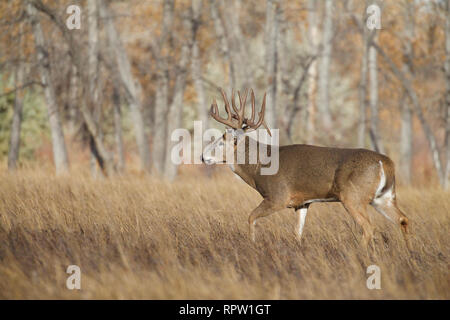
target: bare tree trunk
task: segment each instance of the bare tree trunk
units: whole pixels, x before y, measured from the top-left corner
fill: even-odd
[[[400,149],[400,164],[399,169],[400,176],[406,184],[411,183],[412,155],[413,153],[413,141],[412,118],[412,112],[410,106],[408,105],[407,94],[405,93],[402,98],[401,105],[401,126]],[[412,43],[414,35],[414,12],[410,12],[414,9],[414,5],[405,0],[404,4],[405,16],[405,41],[403,52],[403,72],[408,75],[412,75],[413,71],[412,61],[413,63],[413,48]]]
[[[76,43],[72,33],[67,29],[65,24],[61,18],[51,9],[42,2],[42,0],[29,0],[29,6],[32,10],[36,9],[46,14],[55,24],[61,32],[69,47],[69,51],[68,51],[76,71],[79,76],[82,91],[79,96],[82,97],[82,102],[80,102],[80,110],[87,128],[92,138],[91,142],[95,143],[96,155],[101,168],[104,174],[109,175],[113,174],[115,170],[113,160],[109,152],[103,143],[101,136],[91,112],[93,108],[92,98],[88,87],[89,79],[86,69],[86,63]]]
[[[235,71],[237,72],[238,80],[236,88],[244,89],[250,87],[252,82],[252,72],[249,72],[249,68],[247,51],[245,47],[245,40],[242,35],[242,31],[240,27],[240,19],[242,19],[239,13],[241,12],[242,0],[232,0],[230,5],[225,5],[226,20],[230,19],[231,23],[225,23],[224,26],[229,45],[231,49],[231,53]]]
[[[293,43],[293,34],[285,17],[285,10],[289,9],[279,1],[279,10],[277,10],[277,17],[279,33],[277,45],[278,45],[278,78],[277,92],[278,110],[279,114],[278,118],[280,129],[284,130],[280,133],[285,133],[285,138],[287,143],[292,144],[300,132],[298,128],[304,128],[302,121],[304,117],[300,118],[305,112],[306,108],[302,106],[301,99],[306,97],[303,88],[308,78],[308,71],[311,64],[315,59],[309,56],[307,52],[303,54],[298,54],[291,46]],[[291,69],[295,62],[295,71]],[[306,32],[305,40],[308,40]],[[285,139],[281,135],[279,139]]]
[[[265,119],[270,128],[277,128],[277,116],[276,112],[277,90],[277,80],[278,58],[277,35],[278,37],[278,19],[277,14],[279,14],[279,5],[277,0],[267,0],[266,5],[266,28],[265,32],[266,42],[266,52],[265,61],[267,80],[268,102]]]
[[[358,146],[364,149],[365,145],[366,125],[366,102],[367,86],[368,48],[367,37],[368,37],[366,28],[364,26],[362,34],[362,41],[363,45],[361,62],[360,73],[359,98],[359,113],[358,136]]]
[[[400,176],[404,183],[407,184],[411,183],[411,172],[413,145],[412,118],[412,113],[411,109],[408,104],[407,96],[405,94],[401,100],[401,126],[400,149],[400,164],[399,169]]]
[[[141,166],[142,170],[147,171],[150,169],[150,154],[148,140],[145,131],[144,119],[142,113],[141,88],[139,82],[133,77],[129,60],[126,52],[121,42],[108,8],[104,0],[102,0],[102,9],[106,17],[106,25],[108,38],[114,49],[114,51],[121,81],[126,91],[127,100],[130,106],[131,115],[135,130],[136,141],[138,148],[141,161]]]
[[[448,102],[448,98],[446,98],[447,102],[445,103],[447,104],[446,113],[445,118],[446,116],[446,130],[445,143],[446,157],[445,172],[444,189],[449,191],[450,187],[450,108]],[[449,79],[447,74],[447,80]],[[448,88],[447,91],[449,90]]]
[[[192,2],[194,35],[195,37],[192,48],[192,76],[196,90],[198,107],[197,108],[198,115],[198,119],[202,122],[203,128],[207,128],[209,116],[208,115],[208,110],[202,78],[200,50],[198,44],[197,30],[200,24],[200,18],[201,0],[193,0]]]
[[[167,125],[167,144],[165,160],[164,177],[170,181],[174,179],[177,173],[177,165],[172,160],[171,155],[172,149],[176,142],[171,141],[171,135],[174,130],[181,127],[182,123],[183,99],[186,81],[187,69],[193,41],[193,35],[191,21],[191,17],[185,17],[183,20],[184,29],[188,31],[186,38],[182,46],[180,60],[177,68],[178,72],[175,82],[174,91],[174,96],[169,111]]]
[[[316,59],[312,62],[308,72],[308,97],[307,120],[307,143],[314,143],[315,131],[315,112],[316,108],[315,101],[316,103],[317,80],[317,61]],[[317,10],[317,4],[315,0],[308,0],[308,15],[309,31],[310,53],[311,56],[317,56],[318,33]]]
[[[77,120],[80,118],[78,105],[79,101],[78,92],[79,86],[76,67],[72,63],[70,76],[69,97],[68,105],[69,113],[69,131],[71,134],[75,134],[77,127]]]
[[[88,10],[88,18],[87,16],[88,24],[88,65],[89,89],[90,94],[92,97],[93,102],[96,102],[98,97],[97,83],[98,75],[98,51],[99,53],[98,44],[98,0],[93,0],[87,2]]]
[[[289,110],[285,113],[287,114],[286,119],[286,128],[288,139],[292,143],[293,130],[296,117],[297,113],[301,112],[300,101],[300,96],[301,90],[306,79],[309,69],[314,58],[312,58],[304,67],[303,73],[301,75],[294,88],[294,93],[292,101],[292,106],[289,106]]]
[[[370,134],[372,142],[373,149],[377,151],[382,153],[384,150],[380,137],[379,132],[379,120],[378,97],[378,74],[377,53],[375,49],[371,46],[369,46],[368,57],[368,67],[370,83],[370,89],[369,100],[371,113],[370,124]],[[376,34],[373,41],[377,41],[378,36]]]
[[[449,191],[450,187],[450,0],[446,0],[446,12],[445,35],[445,54],[446,52],[445,61],[445,68],[446,90],[445,100],[446,106],[446,130],[445,145],[446,159],[445,170],[443,180],[444,188]]]
[[[8,170],[15,170],[17,166],[17,162],[19,157],[20,145],[20,138],[22,119],[22,113],[23,105],[24,93],[23,89],[16,89],[22,86],[24,81],[25,65],[22,60],[22,36],[20,36],[19,42],[18,63],[15,72],[15,88],[16,88],[14,100],[13,119],[12,117],[11,130],[8,157]]]
[[[99,92],[98,83],[99,66],[98,59],[98,0],[92,0],[87,2],[88,8],[88,61],[88,67],[89,93],[92,99],[94,119],[100,135],[102,136],[99,120],[100,108],[98,101]],[[91,173],[94,178],[98,175],[97,166],[97,162],[101,163],[101,160],[97,159],[98,153],[92,136],[89,140],[90,153],[91,153],[90,157]]]
[[[393,73],[401,82],[411,101],[415,113],[420,121],[429,145],[434,165],[440,182],[442,186],[444,185],[443,168],[440,158],[439,150],[437,144],[436,139],[423,113],[421,105],[419,100],[414,90],[410,81],[405,75],[395,64],[389,56],[385,53],[383,49],[376,44],[377,43],[372,42],[371,44],[383,58],[390,68]]]
[[[163,8],[163,14],[162,33],[158,43],[159,44],[158,51],[159,49],[157,60],[158,64],[157,81],[157,86],[155,106],[153,130],[153,162],[154,168],[157,174],[163,175],[165,163],[167,135],[167,115],[169,107],[168,95],[169,81],[168,67],[166,59],[163,52],[163,48],[170,33],[172,28],[173,20],[174,0],[164,1]]]
[[[284,132],[289,143],[292,143],[293,139],[293,128],[288,126],[290,113],[291,114],[294,109],[299,109],[294,112],[294,117],[300,109],[295,105],[290,96],[292,89],[291,81],[292,77],[290,59],[289,53],[291,52],[288,46],[288,30],[289,26],[284,16],[284,8],[280,3],[280,13],[278,16],[279,34],[278,38],[279,76],[279,82],[277,85],[279,96],[278,103],[283,109],[278,111],[282,114],[279,120],[281,121],[280,127]],[[279,139],[283,139],[282,135]]]
[[[63,131],[53,85],[51,79],[51,75],[49,57],[38,15],[34,6],[28,3],[27,7],[27,11],[30,18],[33,33],[34,37],[35,47],[41,80],[44,85],[44,93],[46,97],[51,134],[54,161],[57,174],[68,171],[69,165]]]
[[[229,64],[229,68],[231,87],[237,89],[241,89],[248,88],[252,82],[252,72],[249,72],[248,63],[248,58],[245,43],[239,23],[241,0],[231,0],[226,2],[214,0],[210,0],[211,19],[213,20],[216,36],[219,42],[221,51],[225,58]],[[219,3],[224,3],[223,7],[220,12]],[[221,12],[224,17],[222,20]]]
[[[125,159],[122,128],[121,117],[121,109],[120,88],[117,83],[113,83],[113,94],[112,98],[113,102],[114,118],[114,123],[115,139],[118,157],[117,168],[119,172],[123,172],[125,168]]]
[[[216,36],[218,39],[221,51],[227,61],[229,65],[230,83],[231,87],[236,87],[237,83],[237,77],[235,68],[235,64],[233,63],[232,54],[230,51],[230,47],[225,34],[224,26],[220,17],[218,10],[217,0],[210,0],[211,19],[213,20]]]
[[[198,104],[197,109],[199,119],[202,123],[204,128],[207,128],[208,122],[208,107],[207,107],[205,94],[203,84],[201,77],[201,65],[199,49],[197,42],[194,42],[192,50],[192,76],[194,83],[198,100],[197,101]]]
[[[159,69],[158,72],[157,88],[153,129],[153,164],[155,169],[158,174],[162,174],[164,170],[165,157],[166,151],[167,120],[167,111],[169,107],[168,102],[168,88],[169,82],[168,75],[168,71]]]
[[[91,148],[95,154],[94,155],[98,161],[100,167],[105,175],[110,176],[115,172],[115,168],[112,156],[103,143],[102,139],[95,121],[88,107],[89,103],[88,98],[84,98],[86,99],[81,103],[81,112],[83,116],[84,121],[91,136],[90,143],[95,144]]]
[[[318,85],[318,102],[317,104],[319,116],[322,122],[321,127],[327,131],[331,129],[331,118],[329,104],[329,92],[330,64],[332,51],[333,17],[333,0],[325,0],[325,14],[323,30],[322,50],[322,54],[320,58],[319,78]]]

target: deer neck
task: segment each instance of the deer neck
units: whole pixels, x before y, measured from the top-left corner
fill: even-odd
[[[259,157],[257,157],[257,163],[253,164],[248,163],[249,159],[250,159],[249,154],[250,153],[249,149],[250,143],[249,144],[251,138],[247,136],[239,142],[238,148],[241,143],[245,143],[245,159],[246,159],[244,164],[239,164],[237,160],[237,152],[235,152],[234,157],[234,164],[229,164],[232,171],[241,178],[248,184],[256,189],[255,180],[256,182],[256,176],[258,175],[260,166]]]

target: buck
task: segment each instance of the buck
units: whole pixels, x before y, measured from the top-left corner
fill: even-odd
[[[363,246],[367,247],[373,236],[373,227],[367,213],[368,205],[372,205],[377,211],[400,226],[408,248],[410,248],[407,237],[408,231],[408,219],[398,206],[396,202],[394,164],[392,160],[386,156],[370,150],[324,147],[302,144],[279,146],[279,168],[277,173],[272,175],[261,175],[260,171],[263,166],[258,160],[253,164],[247,163],[241,164],[234,162],[231,166],[232,170],[248,184],[259,192],[264,199],[251,213],[248,219],[250,239],[255,242],[255,225],[257,220],[286,208],[293,208],[297,214],[297,236],[301,239],[308,209],[313,202],[341,202],[346,210],[363,229]],[[243,142],[245,146],[244,151],[248,159],[249,133],[257,129],[262,125],[271,134],[264,120],[266,97],[265,93],[259,115],[259,119],[255,123],[255,96],[251,89],[251,118],[245,117],[245,108],[248,92],[242,95],[238,92],[240,107],[235,104],[235,93],[233,89],[231,100],[231,108],[225,93],[221,90],[227,115],[226,119],[220,116],[216,99],[212,104],[210,114],[213,119],[229,127],[221,137],[214,141],[203,150],[202,161],[207,164],[227,163],[226,154],[233,154],[236,161],[237,151]],[[266,145],[265,150],[271,151]]]

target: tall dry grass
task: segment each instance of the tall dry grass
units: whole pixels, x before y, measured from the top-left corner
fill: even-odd
[[[341,299],[397,299],[401,298],[422,299],[435,298],[447,300],[450,296],[448,265],[450,196],[441,190],[398,189],[399,204],[412,221],[414,253],[410,254],[405,246],[399,229],[371,210],[372,219],[377,227],[375,247],[368,256],[360,246],[361,230],[339,204],[313,204],[309,210],[302,243],[298,243],[294,233],[295,217],[293,211],[287,210],[260,220],[257,226],[257,243],[252,243],[247,234],[247,216],[260,200],[260,196],[244,183],[227,174],[220,174],[212,178],[199,175],[185,175],[172,184],[137,175],[94,180],[82,173],[56,178],[45,170],[25,171],[16,174],[0,173],[0,298],[51,299],[55,298],[72,299],[113,298],[148,299]],[[66,285],[66,267],[73,264],[81,267],[81,290],[67,290]],[[368,290],[366,286],[366,268],[373,263],[381,268],[381,290]]]

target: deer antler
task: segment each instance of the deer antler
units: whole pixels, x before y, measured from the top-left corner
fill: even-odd
[[[225,93],[221,88],[221,92],[225,105],[225,109],[227,113],[227,118],[225,119],[219,116],[218,108],[215,98],[211,108],[210,115],[217,121],[235,129],[244,129],[245,132],[250,129],[255,130],[262,125],[267,129],[270,136],[271,134],[270,130],[264,120],[265,107],[266,101],[266,94],[264,94],[263,104],[259,113],[259,118],[257,123],[255,123],[255,96],[253,91],[251,88],[251,95],[252,113],[250,119],[245,118],[245,107],[246,101],[248,94],[248,89],[245,90],[242,97],[239,90],[238,93],[240,104],[240,108],[238,109],[235,102],[235,93],[234,89],[232,90],[231,105],[232,109],[236,113],[232,114],[229,103]],[[233,119],[237,120],[237,123],[233,122]],[[244,128],[242,128],[242,124],[246,124]]]
[[[230,109],[230,106],[227,98],[223,89],[221,89],[221,93],[223,97],[225,105],[225,109],[227,113],[227,118],[225,119],[220,117],[216,100],[215,98],[211,107],[210,114],[215,120],[228,126],[236,129],[240,129],[241,127],[236,124],[232,121],[233,115]],[[233,109],[235,110],[234,100],[234,96],[233,99]]]
[[[238,124],[239,128],[242,128],[242,124],[243,124],[245,120],[244,116],[245,114],[245,105],[247,97],[248,92],[247,88],[244,93],[244,98],[241,97],[240,91],[238,91],[238,95],[240,103],[240,107],[238,110],[235,104],[235,93],[233,89],[232,94],[232,107],[236,114],[232,116],[238,120]]]
[[[264,95],[261,110],[259,113],[259,118],[257,123],[254,123],[255,115],[255,96],[253,91],[251,88],[251,101],[252,111],[250,120],[245,118],[248,129],[252,129],[255,130],[261,126],[262,124],[268,132],[270,136],[272,136],[270,130],[264,120],[265,111],[266,99],[266,92]]]

